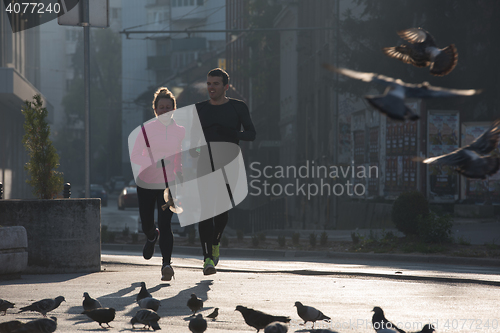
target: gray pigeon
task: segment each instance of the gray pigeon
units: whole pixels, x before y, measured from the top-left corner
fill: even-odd
[[[142,299],[137,302],[141,309],[150,309],[156,312],[157,312],[160,305],[160,301],[152,297],[148,297]]]
[[[287,323],[291,321],[290,317],[280,316],[275,316],[264,313],[260,311],[249,308],[239,305],[238,305],[235,310],[241,313],[247,325],[255,328],[258,332],[265,327],[273,322],[277,321]]]
[[[91,298],[87,292],[84,292],[83,297],[84,297],[83,304],[83,309],[86,311],[95,309],[100,308],[102,308],[102,306],[98,300]]]
[[[383,48],[383,52],[388,56],[399,60],[405,63],[413,65],[417,67],[425,67],[430,66],[430,73],[436,76],[443,76],[449,74],[456,66],[458,59],[458,52],[453,44],[441,49],[437,47],[434,39],[430,33],[421,28],[411,28],[405,30],[399,31],[398,35],[411,44],[404,44],[393,47],[389,47]]]
[[[213,312],[206,316],[208,318],[210,318],[214,320],[217,318],[219,313],[218,312],[219,308],[215,308]]]
[[[320,311],[313,307],[309,306],[305,306],[300,302],[296,301],[294,306],[297,307],[297,312],[299,316],[305,322],[302,324],[306,324],[309,321],[313,323],[312,329],[313,327],[314,329],[314,323],[319,320],[324,320],[328,321],[332,318],[326,316]]]
[[[400,333],[406,333],[404,330],[400,329],[394,324],[385,318],[384,312],[380,307],[376,306],[372,310],[374,313],[372,317],[372,325],[376,332],[379,332],[380,330],[389,329],[393,330],[392,329],[396,330]]]
[[[147,328],[151,327],[154,330],[160,330],[160,326],[159,326],[158,322],[160,318],[158,314],[155,312],[151,310],[147,309],[143,309],[138,311],[134,317],[130,321],[134,330],[134,324],[139,323],[145,325],[144,328],[149,327]]]
[[[51,333],[56,331],[57,325],[57,317],[51,317],[49,318],[44,318],[35,320],[28,322],[17,329],[13,330],[12,333]]]
[[[372,96],[364,96],[370,105],[391,118],[397,120],[416,120],[420,117],[404,104],[405,98],[429,99],[434,98],[446,98],[464,96],[471,96],[480,93],[482,90],[471,89],[467,90],[457,89],[451,89],[432,86],[427,82],[420,84],[412,84],[406,83],[399,79],[395,79],[382,75],[376,73],[360,72],[343,68],[337,68],[328,64],[322,64],[326,69],[346,76],[366,82],[376,82],[388,86],[382,95]]]
[[[12,320],[14,321],[11,321],[0,323],[0,333],[11,333],[15,330],[19,328],[23,325],[23,323],[17,320]]]
[[[266,326],[264,330],[264,333],[285,333],[288,331],[288,327],[279,322],[273,322]]]
[[[136,300],[137,302],[143,298],[152,297],[152,295],[147,291],[145,282],[141,282],[141,289],[138,295],[137,294]]]
[[[59,296],[54,299],[45,299],[35,302],[28,306],[20,308],[20,309],[19,313],[27,311],[33,311],[41,313],[46,318],[46,314],[51,311],[57,308],[65,299],[63,296]]]
[[[188,326],[190,331],[193,333],[203,333],[207,328],[207,321],[204,319],[203,318],[201,314],[197,314],[195,318],[191,319]]]
[[[187,305],[193,313],[193,315],[203,307],[203,301],[199,298],[193,293],[192,295],[191,293],[191,298],[188,300]]]
[[[102,324],[104,323],[108,325],[108,327],[110,327],[109,322],[113,321],[115,317],[116,312],[114,308],[100,308],[83,312],[81,313],[86,315],[93,320],[99,323],[99,325],[103,328]]]
[[[457,172],[468,178],[475,179],[485,179],[487,175],[490,176],[496,173],[500,167],[500,158],[489,155],[498,145],[500,137],[500,119],[497,119],[488,129],[469,145],[460,148],[450,153],[435,157],[428,158],[422,161],[427,164],[449,165],[455,167]]]
[[[10,302],[6,300],[0,299],[0,312],[3,312],[3,315],[7,315],[6,314],[7,309],[11,308],[15,308],[14,307],[15,304]]]

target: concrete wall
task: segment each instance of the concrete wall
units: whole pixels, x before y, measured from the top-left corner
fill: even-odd
[[[454,217],[479,218],[489,218],[494,216],[495,214],[494,210],[494,206],[490,205],[454,205]]]
[[[100,271],[100,258],[101,254],[100,241],[100,199],[57,199],[53,200],[0,200],[0,226],[24,226],[28,236],[28,267],[26,273],[62,273],[95,272]]]
[[[18,278],[22,272],[26,270],[28,261],[27,242],[27,233],[25,228],[21,226],[5,227],[0,225],[0,279],[9,278],[9,277]]]

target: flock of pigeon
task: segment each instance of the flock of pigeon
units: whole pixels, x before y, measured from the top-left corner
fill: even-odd
[[[451,89],[433,86],[426,82],[419,84],[410,84],[403,81],[375,73],[360,72],[343,68],[337,68],[329,64],[323,64],[326,69],[348,77],[366,82],[374,82],[388,86],[382,95],[365,97],[369,104],[392,119],[403,121],[407,120],[414,121],[419,119],[419,115],[406,106],[404,102],[406,98],[428,99],[435,98],[444,98],[475,95],[482,92],[478,89]],[[434,39],[428,32],[421,28],[411,28],[398,32],[399,36],[409,43],[383,48],[383,52],[388,56],[417,67],[425,67],[430,66],[430,73],[436,76],[443,76],[448,74],[456,67],[458,56],[457,50],[453,44],[442,49],[438,48]],[[500,121],[496,120],[493,125],[471,144],[444,155],[425,159],[414,158],[427,164],[446,165],[454,167],[457,172],[468,178],[475,179],[483,179],[496,173],[500,167],[500,158],[489,154],[498,146],[500,130]]]
[[[25,323],[15,320],[0,323],[0,333],[51,333],[57,330],[57,317],[46,318],[47,313],[57,308],[65,300],[63,296],[59,296],[53,299],[44,299],[21,308],[18,313],[29,311],[39,312],[45,317]],[[265,333],[285,333],[289,330],[287,325],[292,319],[287,316],[276,316],[243,306],[238,304],[235,310],[241,313],[246,324],[256,329],[258,333],[262,328]],[[135,329],[135,324],[142,324],[144,329],[160,330],[159,322],[160,316],[156,313],[160,305],[160,301],[154,298],[148,291],[144,282],[141,282],[141,288],[136,298],[137,302],[141,309],[131,318],[132,329]],[[104,328],[111,327],[109,323],[115,319],[116,312],[114,308],[103,308],[99,301],[91,298],[86,291],[83,295],[84,299],[82,305],[84,314]],[[309,332],[320,333],[335,333],[328,329],[314,329],[314,325],[318,321],[330,322],[331,318],[312,306],[306,306],[297,301],[294,305],[297,309],[298,316],[305,322],[299,325],[305,325],[312,321],[312,328]],[[188,327],[192,333],[204,333],[207,329],[207,322],[201,314],[195,314],[203,308],[203,300],[192,294],[186,304],[192,313],[193,319],[190,320]],[[379,307],[373,307],[372,325],[377,333],[406,333],[385,318],[383,310]],[[6,300],[0,299],[0,312],[6,315],[8,309],[14,308],[14,304]],[[419,333],[431,333],[436,331],[431,324],[426,324]],[[216,307],[213,312],[205,317],[215,321],[219,313]]]

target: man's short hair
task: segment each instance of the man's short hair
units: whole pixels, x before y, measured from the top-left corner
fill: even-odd
[[[218,77],[222,77],[222,81],[224,86],[228,84],[229,82],[229,76],[227,72],[220,68],[214,68],[216,69],[212,69],[207,75],[207,76]]]

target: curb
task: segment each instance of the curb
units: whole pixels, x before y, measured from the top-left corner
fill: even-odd
[[[461,265],[495,267],[500,267],[500,259],[463,257],[441,256],[414,255],[394,254],[367,253],[308,251],[266,250],[268,249],[247,249],[234,248],[230,249],[220,249],[220,254],[228,257],[277,258],[304,258],[308,257],[350,260],[381,261],[391,261],[402,262],[442,264],[451,265]],[[101,244],[101,250],[112,251],[125,251],[142,253],[142,244]],[[201,248],[197,247],[181,246],[173,246],[173,254],[202,256]]]

